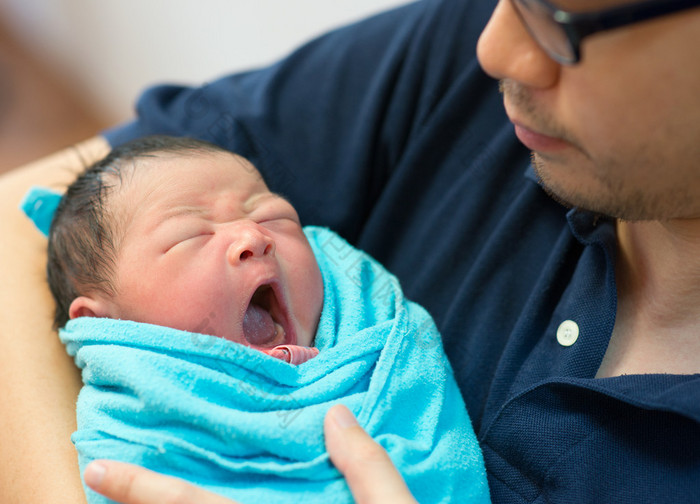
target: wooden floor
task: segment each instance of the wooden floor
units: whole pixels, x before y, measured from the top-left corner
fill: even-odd
[[[34,160],[81,140],[91,137],[107,126],[104,121],[89,109],[72,91],[70,81],[54,74],[9,36],[2,19],[0,19],[0,173]]]

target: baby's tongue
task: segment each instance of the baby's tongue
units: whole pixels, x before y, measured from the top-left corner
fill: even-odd
[[[258,346],[262,346],[272,340],[276,334],[276,330],[271,316],[266,310],[257,305],[251,303],[246,312],[243,321],[243,330],[246,340],[253,345]]]

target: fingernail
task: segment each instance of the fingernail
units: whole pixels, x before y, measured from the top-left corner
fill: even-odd
[[[93,488],[99,487],[103,479],[106,472],[106,467],[99,462],[92,461],[86,468],[83,476],[86,484]]]
[[[345,428],[354,426],[359,425],[355,417],[348,408],[342,405],[340,405],[333,408],[333,417],[338,426]]]

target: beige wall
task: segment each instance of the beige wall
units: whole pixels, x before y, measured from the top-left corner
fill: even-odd
[[[274,61],[302,42],[330,28],[403,3],[407,0],[0,0],[0,12],[12,32],[36,55],[60,73],[94,110],[96,114],[111,123],[128,119],[133,101],[143,87],[152,83],[168,81],[199,83],[231,71],[251,68]]]

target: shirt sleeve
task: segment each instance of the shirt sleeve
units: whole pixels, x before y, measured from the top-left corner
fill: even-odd
[[[275,65],[258,70],[227,76],[201,87],[162,85],[150,88],[137,100],[137,120],[106,132],[106,137],[113,147],[134,138],[151,134],[166,134],[195,137],[213,142],[250,159],[261,172],[272,190],[286,196],[296,207],[304,224],[330,226],[353,242],[372,212],[373,205],[411,143],[465,72],[480,73],[475,56],[476,40],[492,8],[491,2],[455,0],[423,0],[403,6],[326,34],[303,46]]]

